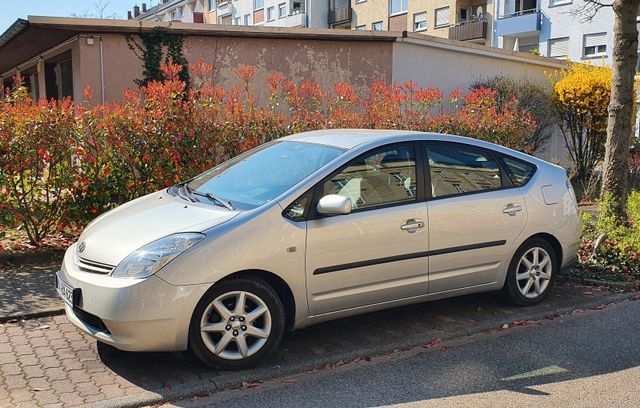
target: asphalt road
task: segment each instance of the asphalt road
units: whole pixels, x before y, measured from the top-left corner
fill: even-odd
[[[640,407],[640,301],[627,301],[602,310],[588,311],[564,317],[476,335],[393,353],[371,359],[367,359],[261,383],[247,384],[241,389],[225,391],[208,396],[196,396],[164,406],[199,407],[343,407],[399,406],[408,407],[438,406],[515,407],[531,405],[555,407]]]

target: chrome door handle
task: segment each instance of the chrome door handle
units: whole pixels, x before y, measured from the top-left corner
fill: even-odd
[[[416,229],[423,228],[425,223],[421,220],[415,219],[409,219],[402,223],[400,227],[401,230],[404,230],[410,232],[414,232],[418,230]]]
[[[510,203],[503,207],[503,212],[512,216],[516,214],[518,212],[522,210],[522,206],[518,204]]]

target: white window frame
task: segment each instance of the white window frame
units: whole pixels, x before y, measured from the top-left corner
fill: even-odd
[[[563,59],[568,58],[569,56],[570,37],[560,37],[556,38],[550,38],[548,41],[548,54],[547,54],[550,58]],[[567,54],[563,55],[552,55],[551,51],[552,43],[553,42],[557,42],[562,41],[566,39],[567,45]]]
[[[251,25],[251,14],[245,14],[243,17],[243,21],[244,25]]]
[[[254,0],[254,11],[264,9],[264,0]],[[261,6],[258,6],[258,1],[262,1],[262,2]]]
[[[384,31],[384,25],[383,21],[377,21],[372,23],[372,30],[375,31]],[[380,29],[379,30],[375,28],[378,23],[380,25]]]
[[[600,32],[598,33],[591,33],[583,35],[582,50],[582,55],[583,59],[588,59],[606,57],[607,55],[607,32]],[[595,53],[591,54],[586,54],[587,42],[589,37],[593,37],[595,36],[603,36],[603,43],[590,46],[588,47],[595,47]],[[598,47],[604,47],[605,49],[604,51],[598,52]]]
[[[426,10],[422,12],[414,13],[413,16],[413,31],[416,32],[426,31],[427,29],[427,22],[428,16]],[[424,16],[424,20],[419,21],[422,23],[424,23],[424,27],[420,28],[416,28],[416,17],[418,16]]]
[[[568,5],[573,3],[573,0],[549,0],[549,7],[561,6]]]
[[[271,6],[266,8],[266,21],[271,22],[271,21],[275,21],[275,6]]]
[[[434,28],[445,28],[450,26],[451,24],[451,9],[448,5],[444,7],[436,8],[434,11]],[[444,10],[447,9],[449,14],[448,23],[444,24],[438,24],[438,19],[437,21],[438,15],[438,11],[440,10]]]
[[[287,16],[287,4],[285,3],[279,3],[278,6],[278,18],[283,18]]]
[[[359,25],[355,26],[355,30],[364,31],[368,30],[367,29],[367,25],[365,24],[361,25]]]
[[[389,16],[394,16],[404,14],[406,14],[408,10],[408,0],[395,0],[400,2],[400,10],[398,11],[393,12],[392,9],[392,3],[394,0],[388,0],[389,14]]]

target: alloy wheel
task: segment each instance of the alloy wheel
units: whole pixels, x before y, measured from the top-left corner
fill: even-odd
[[[548,287],[551,280],[551,276],[553,271],[553,263],[550,256],[546,250],[540,247],[533,247],[523,254],[516,269],[516,282],[519,290],[522,295],[529,299],[534,299],[542,295]]]
[[[220,295],[209,304],[202,315],[200,330],[203,341],[207,348],[218,357],[230,360],[240,360],[251,356],[258,352],[266,343],[271,333],[272,320],[270,311],[265,302],[259,297],[252,293],[244,291],[234,291]]]

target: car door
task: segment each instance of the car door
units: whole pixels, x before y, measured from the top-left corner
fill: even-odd
[[[424,200],[424,172],[418,172],[417,142],[390,145],[370,151],[354,160],[320,183],[316,187],[311,209],[315,208],[319,199],[327,194],[339,194],[350,198],[353,208],[351,214],[331,216],[310,215],[307,225],[306,265],[308,298],[310,313],[314,315],[423,295],[428,292],[428,235],[426,226],[427,212]]]
[[[524,199],[519,188],[513,188],[510,180],[493,152],[462,143],[436,142],[426,142],[426,152],[429,182],[431,186],[431,196],[428,200],[430,253],[429,262],[430,280],[430,293],[434,293],[487,284],[495,282],[502,264],[512,244],[523,230],[527,217]]]

